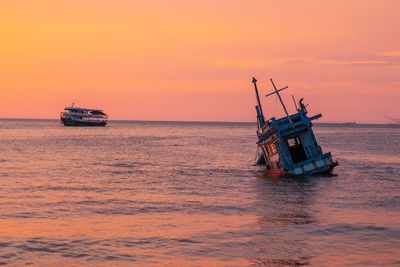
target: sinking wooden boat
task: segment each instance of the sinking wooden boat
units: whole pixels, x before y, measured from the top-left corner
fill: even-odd
[[[258,138],[257,144],[259,153],[255,165],[265,165],[268,172],[275,175],[282,175],[287,174],[292,175],[329,174],[338,163],[333,160],[330,152],[324,153],[317,142],[312,129],[313,126],[312,121],[321,117],[321,114],[309,117],[306,108],[301,99],[298,107],[294,101],[297,113],[289,115],[279,93],[281,91],[288,88],[287,87],[277,90],[272,79],[270,79],[275,91],[265,96],[277,95],[287,116],[277,119],[273,117],[267,121],[264,117],[256,82],[258,81],[254,78],[252,79],[255,89],[258,104],[255,108],[257,113],[257,124],[258,128],[257,132]]]

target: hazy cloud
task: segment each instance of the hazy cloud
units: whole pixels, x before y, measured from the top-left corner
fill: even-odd
[[[377,55],[381,56],[394,57],[400,57],[400,51],[389,51],[387,52],[382,52]]]
[[[310,57],[296,57],[294,58],[272,58],[250,59],[224,59],[212,61],[212,64],[222,66],[236,67],[249,68],[257,68],[267,66],[274,64],[314,64],[337,65],[390,65],[390,61],[382,60],[357,60],[335,59],[322,59]]]

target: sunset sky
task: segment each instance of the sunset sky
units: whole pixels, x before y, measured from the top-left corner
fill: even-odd
[[[391,123],[385,116],[400,118],[400,0],[311,1],[223,0],[182,1],[89,0],[15,0],[0,2],[0,118],[58,118],[60,110],[74,102],[77,106],[104,109],[111,119],[208,121],[255,121],[255,96],[251,78],[257,77],[261,96],[271,92],[272,86],[268,81],[272,77],[278,87],[290,86],[282,93],[289,108],[293,113],[292,93],[298,99],[303,96],[311,114],[323,113],[322,122]],[[262,98],[266,117],[281,115],[282,111],[276,97]]]

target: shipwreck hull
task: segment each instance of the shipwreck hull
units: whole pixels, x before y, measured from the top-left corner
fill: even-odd
[[[330,153],[327,153],[317,158],[305,161],[295,165],[292,169],[285,170],[285,173],[292,175],[298,176],[305,175],[329,174],[332,172],[334,167],[338,165],[338,163],[333,161]]]
[[[297,164],[292,168],[286,169],[282,168],[268,169],[267,170],[268,175],[273,177],[286,175],[293,176],[322,175],[327,175],[331,174],[333,170],[338,164],[335,160],[334,162],[330,153],[326,153],[320,157],[302,162]],[[261,165],[266,166],[264,155],[262,153],[254,165],[256,166]]]

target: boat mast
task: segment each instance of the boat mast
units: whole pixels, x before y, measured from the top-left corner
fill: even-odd
[[[292,93],[292,97],[296,110],[298,109],[295,99],[294,95]]]
[[[257,99],[258,106],[256,106],[257,113],[260,126],[261,128],[264,125],[265,121],[264,117],[260,100],[257,85],[256,83],[257,81],[255,77],[253,77],[252,81],[254,85]]]
[[[276,91],[266,95],[266,97],[276,93],[277,94],[282,105],[289,121],[293,128],[293,122],[292,122],[285,106],[283,102],[279,93],[279,91],[281,91],[288,88],[288,86],[285,87],[278,90],[277,90],[275,85],[272,79],[270,79],[271,82],[275,90]]]

